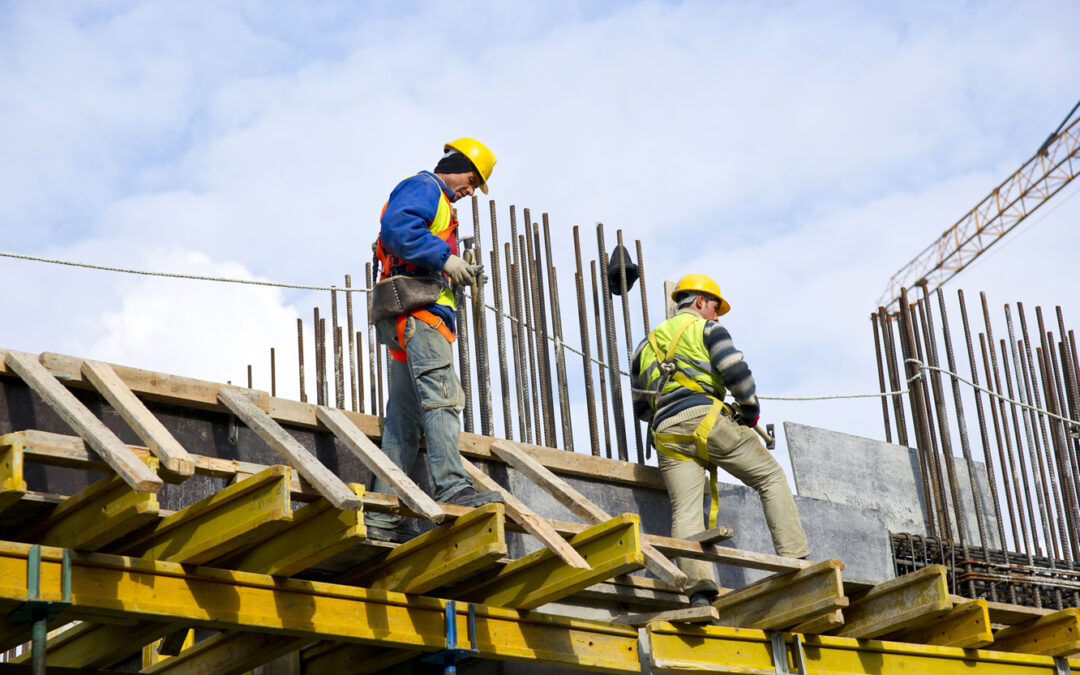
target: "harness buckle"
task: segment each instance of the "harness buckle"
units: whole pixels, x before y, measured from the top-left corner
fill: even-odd
[[[660,362],[659,367],[662,372],[669,375],[674,373],[677,368],[676,363],[670,360]]]

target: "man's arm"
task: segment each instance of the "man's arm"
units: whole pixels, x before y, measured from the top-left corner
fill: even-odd
[[[441,190],[432,178],[418,174],[401,182],[391,194],[381,221],[381,235],[384,245],[396,256],[411,264],[432,270],[440,270],[451,254],[450,246],[427,229],[436,214],[439,204]]]
[[[652,418],[654,413],[650,405],[650,394],[645,392],[641,389],[640,374],[640,365],[643,348],[649,343],[647,338],[640,342],[633,354],[630,365],[632,400],[633,411],[637,419],[648,423]]]
[[[743,359],[743,354],[737,350],[727,329],[715,321],[708,321],[703,336],[705,345],[709,352],[712,367],[719,374],[725,385],[740,406],[745,420],[756,420],[760,414],[760,408],[756,394],[756,386],[750,369]]]

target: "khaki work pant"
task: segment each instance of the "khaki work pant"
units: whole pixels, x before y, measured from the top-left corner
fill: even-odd
[[[728,417],[720,414],[708,438],[707,449],[710,460],[759,494],[776,553],[783,556],[799,558],[808,555],[807,541],[792,494],[781,466],[762,444],[752,429],[737,424]],[[697,462],[673,459],[658,453],[659,468],[668,491],[672,510],[672,538],[683,538],[703,531],[703,502],[708,476],[707,470]],[[676,563],[688,577],[686,590],[688,594],[716,589],[713,563],[680,557]],[[661,423],[658,432],[690,435],[696,430],[708,408],[702,408],[702,415],[687,420]],[[698,451],[693,443],[670,444],[673,450],[694,457]]]

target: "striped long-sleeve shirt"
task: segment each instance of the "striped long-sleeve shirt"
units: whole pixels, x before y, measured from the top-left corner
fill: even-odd
[[[730,334],[725,327],[715,321],[707,321],[703,333],[704,344],[709,354],[712,368],[719,375],[725,386],[739,404],[746,419],[754,419],[761,413],[756,393],[756,387],[750,368],[743,359],[743,354],[735,348]],[[642,351],[649,345],[647,337],[636,347],[631,364],[631,374],[636,385],[632,397],[635,415],[655,428],[660,422],[674,414],[693,407],[711,405],[711,400],[703,394],[681,387],[663,397],[660,407],[654,412],[650,406],[651,392],[644,390],[640,381]]]

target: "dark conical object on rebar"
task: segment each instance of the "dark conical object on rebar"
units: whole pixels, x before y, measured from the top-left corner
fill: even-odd
[[[610,293],[614,295],[622,295],[621,287],[620,268],[625,263],[626,285],[627,292],[633,287],[640,275],[638,266],[633,261],[627,249],[622,245],[617,245],[611,254],[607,271]]]

